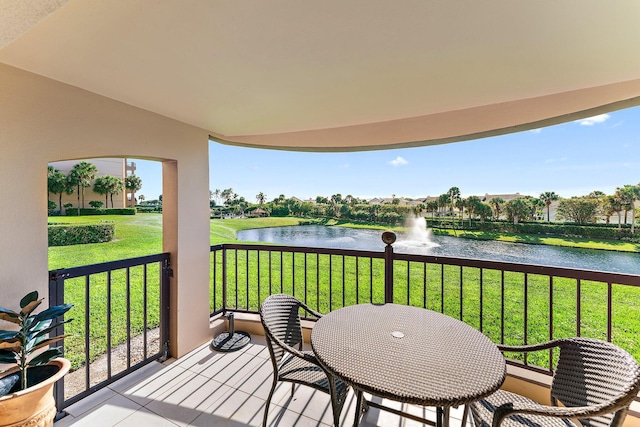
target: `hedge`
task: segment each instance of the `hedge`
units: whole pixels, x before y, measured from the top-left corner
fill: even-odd
[[[72,224],[49,224],[48,229],[48,246],[63,246],[79,244],[96,243],[101,243],[111,241],[114,236],[114,223],[102,223],[100,224],[88,224],[84,225]]]
[[[136,208],[102,208],[98,209],[88,208],[79,208],[79,216],[102,215],[136,215]],[[78,208],[69,208],[65,210],[66,216],[78,216]]]
[[[552,223],[530,222],[521,222],[517,224],[506,221],[486,221],[483,223],[477,220],[473,220],[470,225],[468,219],[462,222],[458,221],[455,222],[455,228],[465,230],[476,230],[507,233],[514,233],[568,237],[592,238],[609,240],[613,240],[623,238],[631,238],[630,225],[623,225],[619,231],[617,224],[598,224],[580,225],[573,223]],[[451,220],[427,219],[427,223],[432,227],[445,228],[454,228],[453,224]]]

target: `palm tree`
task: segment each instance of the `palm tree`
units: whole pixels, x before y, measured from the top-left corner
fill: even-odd
[[[232,199],[233,191],[232,187],[227,189],[224,189],[220,194],[220,196],[224,201],[225,206],[228,202],[228,201]]]
[[[84,189],[91,186],[91,180],[95,179],[96,175],[98,171],[96,166],[86,161],[83,161],[73,166],[73,167],[69,174],[74,175],[74,179],[77,187],[78,198],[78,202],[80,206],[80,198],[81,200],[83,209],[85,208],[84,199]]]
[[[130,207],[134,208],[135,204],[135,193],[142,188],[142,182],[140,178],[134,174],[133,174],[126,177],[124,183],[126,189],[130,194]]]
[[[58,204],[60,212],[62,212],[62,195],[66,190],[66,178],[65,174],[51,166],[48,166],[47,184],[48,188],[48,193],[55,194],[53,195],[59,194],[59,202]]]
[[[261,207],[263,206],[267,197],[263,192],[261,192],[256,196],[256,200],[260,206]]]
[[[450,200],[450,198],[449,194],[445,193],[443,194],[441,194],[438,198],[438,204],[439,208],[446,208],[447,207]]]
[[[502,198],[498,197],[493,197],[488,203],[492,206],[495,213],[495,219],[499,219],[501,212],[502,205],[503,207],[505,203],[505,202]]]
[[[623,206],[625,214],[625,225],[627,222],[627,213],[631,210],[631,234],[633,235],[635,232],[635,201],[640,198],[640,185],[625,185],[621,188],[616,188],[616,194],[618,198]]]
[[[145,198],[146,199],[144,195],[142,194],[140,194],[138,198],[141,203],[144,202]]]
[[[438,209],[439,206],[438,201],[439,200],[432,200],[427,202],[427,210],[432,212],[432,218],[435,217],[435,213]]]
[[[469,196],[466,200],[465,204],[467,209],[469,220],[469,225],[471,225],[471,220],[472,216],[480,210],[479,205],[483,204],[482,203],[479,197],[475,196]]]
[[[212,196],[214,200],[216,205],[219,205],[219,201],[221,197],[221,191],[220,189],[216,189],[213,193],[212,191]]]
[[[450,208],[450,212],[453,212],[454,207],[456,203],[460,197],[460,189],[457,187],[452,187],[448,190],[447,194],[449,197]]]
[[[111,206],[113,209],[114,205],[113,200],[113,196],[114,194],[118,194],[125,190],[125,185],[122,180],[116,177],[109,177],[109,191],[111,202]]]
[[[557,201],[560,197],[554,192],[543,192],[545,193],[541,193],[539,199],[545,204],[547,211],[547,221],[550,222],[550,205],[551,205],[553,201]]]
[[[95,183],[94,181],[93,191],[98,194],[105,196],[105,207],[108,207],[108,196],[111,190],[110,178],[114,178],[106,174],[106,176],[96,178]]]

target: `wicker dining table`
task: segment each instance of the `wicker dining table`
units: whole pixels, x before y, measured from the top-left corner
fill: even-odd
[[[362,393],[409,404],[436,407],[436,422],[400,411],[370,400],[363,405],[371,406],[439,427],[448,427],[449,408],[469,403],[487,396],[499,388],[505,379],[506,367],[504,357],[495,345],[481,332],[458,320],[440,313],[425,309],[395,304],[361,304],[343,308],[329,313],[318,320],[311,333],[311,345],[320,363],[331,373],[353,387],[356,392],[358,402],[355,417],[354,426],[358,425],[362,409]]]

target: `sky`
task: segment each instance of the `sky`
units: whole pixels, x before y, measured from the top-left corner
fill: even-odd
[[[538,197],[542,192],[553,191],[561,197],[581,196],[597,190],[611,195],[618,186],[640,183],[640,106],[569,123],[518,133],[455,143],[413,148],[343,153],[309,153],[237,147],[210,142],[210,190],[230,188],[249,202],[255,203],[257,194],[263,192],[269,201],[281,195],[305,199],[339,194],[369,199],[375,197],[403,197],[416,198],[444,194],[451,186],[459,187],[462,196],[517,193]],[[142,193],[148,201],[161,195],[161,164],[137,159],[137,174],[142,180]]]

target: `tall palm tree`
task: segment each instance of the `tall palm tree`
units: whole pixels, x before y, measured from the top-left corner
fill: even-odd
[[[264,204],[267,197],[263,192],[260,192],[256,197],[256,201],[257,201],[260,207],[262,207]]]
[[[449,194],[445,193],[443,194],[441,194],[438,198],[438,202],[439,208],[445,208],[442,210],[446,210],[446,206],[447,207],[450,200],[450,198]]]
[[[541,193],[539,199],[545,204],[547,211],[547,221],[550,222],[550,205],[551,205],[553,201],[557,201],[560,197],[554,192],[543,192],[545,193]]]
[[[109,184],[108,182],[109,189],[109,193],[111,202],[111,206],[113,209],[114,205],[113,200],[113,195],[116,195],[120,193],[125,190],[125,186],[124,182],[120,179],[112,176],[113,177],[109,177]]]
[[[105,208],[108,208],[108,195],[110,194],[111,188],[110,178],[114,178],[106,174],[106,176],[96,178],[94,182],[93,191],[98,194],[105,196]]]
[[[228,202],[228,201],[232,199],[233,191],[232,187],[227,189],[224,189],[220,194],[220,196],[224,201],[225,206]]]
[[[221,197],[221,190],[219,189],[214,189],[216,190],[212,192],[212,196],[214,200],[216,205],[219,205],[219,201]]]
[[[83,161],[74,165],[70,173],[74,178],[77,187],[78,197],[78,202],[80,206],[80,198],[81,200],[81,205],[83,209],[85,208],[84,199],[84,189],[91,186],[91,181],[95,178],[98,171],[96,166],[86,161]]]
[[[505,202],[502,198],[498,197],[493,197],[488,203],[492,206],[495,213],[495,219],[499,219],[501,212],[502,206],[504,206]]]
[[[135,193],[142,188],[142,183],[141,178],[133,174],[126,177],[124,181],[125,188],[130,194],[130,207],[134,208],[135,204]]]
[[[435,213],[438,209],[439,206],[438,201],[439,200],[432,200],[427,202],[427,210],[432,212],[432,218],[435,217]]]
[[[625,214],[625,225],[627,222],[627,214],[630,210],[631,214],[631,230],[632,236],[635,232],[635,201],[640,198],[640,184],[638,185],[625,185],[621,188],[616,188],[616,194],[618,198],[623,206]]]
[[[47,182],[48,192],[55,195],[59,195],[59,202],[58,204],[60,212],[62,212],[62,195],[66,190],[66,178],[65,174],[51,166],[48,166]]]
[[[448,191],[447,193],[449,197],[450,208],[450,212],[453,212],[454,207],[456,203],[460,198],[460,189],[457,187],[451,187]]]

